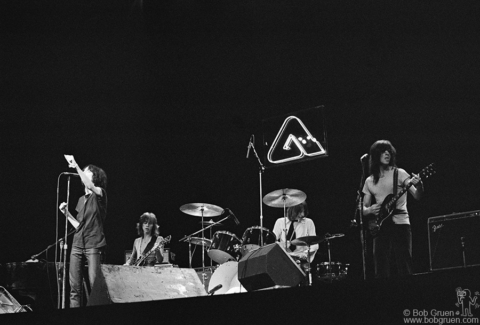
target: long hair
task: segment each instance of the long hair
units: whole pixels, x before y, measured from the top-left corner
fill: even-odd
[[[93,175],[92,177],[92,181],[95,186],[100,187],[106,190],[107,184],[107,176],[104,170],[99,167],[98,167],[94,165],[90,164],[83,168],[84,171],[87,168],[91,171]]]
[[[380,176],[380,158],[382,153],[389,150],[390,156],[389,166],[396,167],[396,151],[390,141],[386,140],[378,140],[371,146],[370,150],[369,169],[370,173],[374,178],[374,184],[377,184]]]
[[[305,201],[295,206],[289,207],[287,210],[287,216],[289,220],[295,220],[299,214],[303,211],[304,213],[304,215],[302,219],[308,216],[309,212],[307,203]]]
[[[142,225],[146,222],[153,225],[152,230],[150,235],[152,236],[157,235],[158,237],[159,233],[159,229],[156,216],[152,213],[148,212],[145,212],[140,216],[139,223],[137,223],[137,231],[139,235],[143,237],[144,234]]]

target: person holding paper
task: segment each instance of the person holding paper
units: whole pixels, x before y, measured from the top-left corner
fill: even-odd
[[[73,156],[65,156],[71,168],[75,168],[83,183],[85,188],[85,195],[79,198],[76,208],[77,214],[75,218],[68,212],[66,203],[62,203],[59,208],[67,216],[69,220],[76,229],[71,249],[69,274],[71,290],[70,297],[70,308],[80,307],[81,295],[82,293],[81,288],[83,277],[82,269],[86,258],[88,262],[88,274],[91,288],[93,286],[97,272],[103,259],[106,242],[104,231],[104,224],[107,212],[107,195],[106,191],[107,181],[106,173],[99,167],[92,165],[88,165],[82,170],[76,162]],[[79,223],[71,222],[75,220]]]

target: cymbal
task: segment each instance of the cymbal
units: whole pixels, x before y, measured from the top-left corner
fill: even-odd
[[[202,246],[202,244],[206,247],[210,247],[212,243],[212,240],[205,238],[203,239],[199,237],[191,237],[189,241],[193,244]]]
[[[191,204],[186,204],[181,206],[180,209],[183,213],[185,213],[189,215],[202,217],[213,217],[221,215],[224,209],[218,206],[210,204],[202,203],[189,203]]]
[[[293,245],[300,246],[309,246],[320,243],[321,242],[325,240],[325,237],[317,236],[303,236],[305,237],[300,237],[291,241],[292,246]]]
[[[305,201],[307,197],[305,193],[299,190],[293,189],[282,189],[271,192],[264,196],[263,201],[266,205],[273,207],[281,208],[285,206],[285,207],[289,207],[297,205]]]
[[[216,223],[212,220],[208,220],[210,221],[202,221],[204,222],[200,221],[199,223],[207,226],[210,225],[214,224],[213,227],[217,226],[221,226],[222,224],[223,223],[219,223],[213,224]]]
[[[341,233],[330,235],[332,234],[327,233],[325,236],[326,241],[327,240],[335,238],[343,237],[345,235]]]

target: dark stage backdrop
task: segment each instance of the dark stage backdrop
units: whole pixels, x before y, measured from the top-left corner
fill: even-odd
[[[171,249],[177,254],[177,265],[188,267],[188,245],[177,240],[199,229],[200,218],[183,214],[178,208],[185,203],[208,203],[231,209],[242,223],[236,228],[231,220],[221,227],[241,237],[245,229],[260,224],[258,164],[253,156],[245,159],[249,136],[254,133],[260,140],[262,119],[325,104],[330,156],[321,159],[270,169],[263,174],[263,194],[286,187],[305,191],[318,234],[345,233],[345,237],[332,241],[332,259],[352,265],[353,274],[360,276],[361,254],[357,228],[348,228],[355,211],[355,199],[361,173],[360,158],[376,139],[391,139],[398,152],[398,164],[409,172],[417,172],[431,162],[437,163],[438,173],[425,183],[426,193],[422,202],[409,201],[414,238],[414,258],[417,273],[428,270],[427,217],[478,209],[480,192],[478,95],[476,87],[479,71],[475,6],[419,1],[409,3],[355,4],[345,1],[321,2],[248,2],[218,1],[214,3],[167,1],[154,5],[152,1],[89,1],[52,4],[46,1],[20,4],[12,0],[5,6],[2,29],[1,184],[0,263],[24,261],[55,241],[56,228],[63,235],[64,218],[56,225],[57,176],[68,168],[62,154],[73,154],[81,166],[91,163],[102,167],[108,174],[107,263],[122,264],[125,250],[132,248],[138,218],[145,210],[157,214],[163,235],[172,235]],[[271,229],[283,210],[264,206],[264,226]],[[70,211],[83,191],[79,179],[71,179]],[[59,202],[66,201],[66,178],[60,179]],[[323,245],[315,261],[326,261],[326,251]],[[194,266],[201,266],[199,249],[194,255]],[[54,249],[40,257],[53,261]]]

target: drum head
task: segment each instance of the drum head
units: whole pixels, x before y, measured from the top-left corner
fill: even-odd
[[[246,292],[246,290],[241,284],[238,279],[238,262],[234,261],[228,261],[217,268],[211,277],[208,288],[208,291],[212,290],[215,287],[220,284],[223,286],[213,294],[224,294],[240,292]]]

